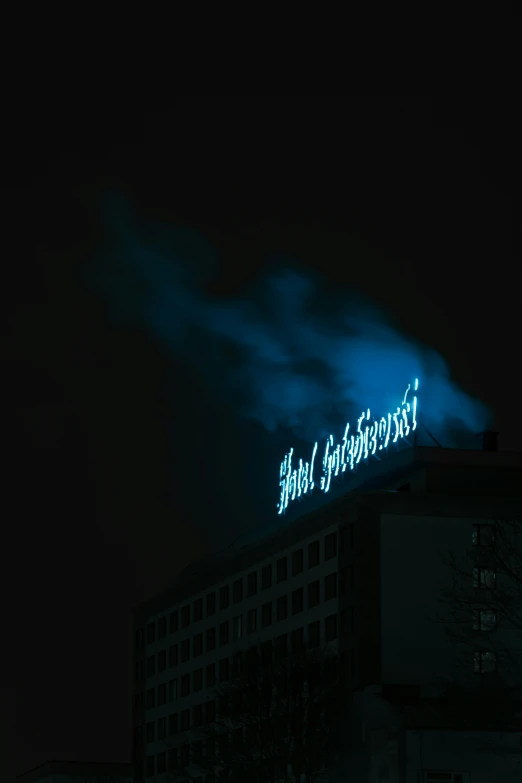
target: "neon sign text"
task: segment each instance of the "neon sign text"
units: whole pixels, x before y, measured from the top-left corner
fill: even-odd
[[[325,493],[330,490],[332,477],[336,477],[348,470],[354,470],[361,460],[365,460],[388,448],[390,443],[396,443],[406,437],[417,428],[417,402],[418,378],[413,384],[413,396],[407,400],[412,385],[408,385],[401,404],[394,413],[389,413],[378,420],[371,417],[369,408],[358,418],[355,433],[350,435],[350,423],[346,424],[343,439],[336,444],[332,435],[327,438],[321,463],[321,474],[318,484],[319,488]],[[318,443],[315,442],[310,462],[303,463],[303,459],[293,468],[293,447],[285,456],[280,467],[280,499],[278,505],[278,514],[284,513],[290,502],[312,492],[315,486],[314,471],[319,461],[317,457]]]

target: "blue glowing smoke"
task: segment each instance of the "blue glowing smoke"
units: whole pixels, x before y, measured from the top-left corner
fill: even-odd
[[[139,233],[126,206],[113,204],[108,213],[110,232],[109,247],[96,266],[96,281],[110,301],[113,314],[123,320],[141,322],[176,355],[205,374],[212,393],[233,396],[239,415],[259,422],[268,430],[287,427],[299,438],[311,442],[335,432],[368,407],[377,412],[395,410],[408,382],[417,377],[422,381],[420,420],[440,438],[455,430],[479,431],[489,424],[489,413],[483,404],[467,396],[451,379],[446,361],[434,351],[399,333],[390,320],[370,303],[349,292],[331,294],[319,280],[290,269],[276,269],[241,300],[222,301],[209,293],[215,259],[213,249],[198,235],[187,230],[149,229]]]

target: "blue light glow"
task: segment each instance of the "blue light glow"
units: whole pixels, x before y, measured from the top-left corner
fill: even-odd
[[[366,462],[369,456],[375,456],[377,451],[382,451],[388,449],[393,421],[394,430],[392,442],[396,443],[407,438],[410,433],[417,429],[417,395],[413,397],[412,405],[407,398],[411,387],[409,383],[400,405],[393,414],[389,413],[378,420],[371,418],[370,408],[361,414],[357,421],[356,435],[349,436],[350,423],[347,423],[341,443],[334,444],[333,434],[327,437],[322,462],[322,474],[319,485],[321,490],[326,493],[330,490],[332,477],[338,477],[340,472],[344,473],[348,469],[353,471],[363,457]],[[285,456],[280,467],[280,501],[278,505],[278,513],[283,515],[290,501],[312,492],[315,485],[314,478],[314,466],[318,443],[315,442],[310,463],[300,460],[298,469],[292,469],[293,447]],[[414,390],[418,391],[418,379],[414,380]]]

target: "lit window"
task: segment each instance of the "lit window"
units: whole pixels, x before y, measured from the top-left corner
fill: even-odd
[[[490,673],[496,671],[497,667],[497,657],[495,652],[485,651],[478,651],[474,653],[474,671],[478,673]]]
[[[494,611],[486,609],[473,609],[473,629],[481,631],[490,631],[495,629],[496,625],[496,614]]]
[[[491,524],[472,524],[472,546],[492,546],[495,542],[495,526]]]
[[[478,588],[495,589],[496,583],[496,574],[494,570],[489,568],[475,567],[473,569],[473,587]]]

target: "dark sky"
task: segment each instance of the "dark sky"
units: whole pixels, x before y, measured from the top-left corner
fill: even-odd
[[[443,355],[458,386],[491,407],[503,448],[519,448],[521,429],[516,415],[516,336],[520,331],[520,292],[512,246],[511,159],[510,119],[506,106],[479,98],[450,102],[417,97],[223,97],[172,98],[169,112],[115,117],[94,113],[25,122],[14,130],[4,186],[15,213],[16,247],[8,306],[9,459],[14,468],[14,519],[6,519],[9,572],[8,593],[15,595],[16,713],[16,772],[50,759],[127,760],[130,756],[130,608],[165,584],[192,558],[226,544],[276,511],[278,461],[289,444],[287,431],[270,432],[241,416],[241,390],[227,394],[203,362],[188,361],[186,350],[178,354],[139,318],[117,320],[113,303],[90,282],[109,245],[100,205],[117,193],[146,234],[160,226],[199,233],[217,255],[208,301],[247,301],[274,259],[306,274],[318,272],[336,297],[360,292],[395,320],[398,330]]]

